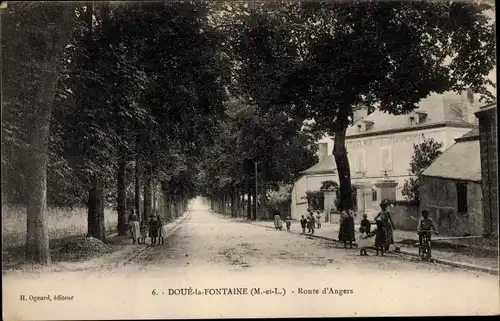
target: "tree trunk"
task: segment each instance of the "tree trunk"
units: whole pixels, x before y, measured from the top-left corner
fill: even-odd
[[[247,195],[247,219],[251,219],[252,217],[252,199],[251,201],[252,193],[252,186],[251,179],[248,186]]]
[[[148,219],[151,214],[151,199],[152,201],[151,192],[151,173],[149,164],[146,164],[145,167],[144,188],[144,219]]]
[[[256,220],[258,215],[258,202],[257,195],[258,192],[256,187],[255,184],[252,184],[253,207],[253,211],[252,220]]]
[[[88,231],[87,236],[91,236],[96,238],[102,241],[105,241],[104,209],[104,193],[103,188],[102,179],[96,175],[94,175],[91,180],[91,185],[89,189],[88,204]]]
[[[124,156],[121,156],[118,162],[117,179],[117,201],[118,223],[117,228],[119,236],[126,236],[128,231],[127,226],[127,207],[126,184],[126,166],[127,162]]]
[[[30,149],[28,153],[28,162],[29,166],[28,175],[29,197],[27,203],[27,234],[25,252],[27,261],[34,263],[47,264],[51,263],[49,243],[48,223],[46,214],[48,147],[50,132],[50,119],[52,111],[55,90],[58,82],[60,65],[64,50],[72,31],[73,17],[73,7],[63,4],[61,8],[61,19],[54,21],[55,26],[48,29],[38,30],[33,30],[33,38],[42,37],[46,38],[40,40],[45,41],[47,50],[44,55],[43,60],[40,64],[38,90],[34,101],[28,102],[32,109],[30,141]],[[54,4],[47,4],[32,10],[43,15],[47,9],[54,10]],[[8,93],[4,93],[4,101],[8,100]],[[59,33],[55,36],[52,32]]]
[[[262,172],[260,176],[260,183],[261,189],[260,187],[261,195],[261,200],[260,204],[261,204],[260,208],[261,212],[261,217],[263,217],[267,219],[269,218],[266,206],[266,196],[267,192],[266,187],[264,173],[264,169],[262,166]]]
[[[334,146],[333,153],[335,160],[339,178],[340,208],[342,210],[352,209],[352,197],[351,180],[350,167],[346,147],[346,127],[343,126],[343,130],[335,132],[334,141]]]
[[[244,195],[245,195],[243,191],[240,191],[240,196],[239,194],[240,200],[240,211],[239,216],[241,217],[245,217],[244,207],[245,202]]]
[[[151,208],[155,214],[156,212],[156,182],[154,178],[151,178],[151,197],[152,199],[151,204]]]
[[[30,188],[29,191],[29,196],[27,204],[27,229],[26,252],[26,259],[30,262],[44,264],[50,264],[51,262],[49,243],[48,223],[46,213],[47,175],[47,171],[48,157],[47,150],[49,135],[49,123],[50,115],[44,115],[46,119],[40,118],[34,121],[35,125],[32,129],[31,144],[29,152],[30,166],[28,180]]]
[[[227,194],[225,191],[223,194],[223,202],[224,206],[223,211],[224,211],[224,215],[227,215],[228,213],[228,201]]]
[[[231,211],[231,217],[235,217],[236,210],[235,199],[236,201],[235,193],[234,189],[232,189],[230,193]]]
[[[135,193],[134,197],[135,203],[135,212],[139,219],[139,221],[142,221],[143,217],[141,214],[141,192],[140,171],[140,162],[138,154],[136,155],[135,166]]]

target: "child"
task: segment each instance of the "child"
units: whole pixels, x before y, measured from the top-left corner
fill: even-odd
[[[302,234],[305,234],[307,224],[307,220],[303,214],[300,221],[302,230]]]
[[[317,212],[316,217],[317,230],[318,229],[322,228],[321,227],[321,216],[320,212]]]
[[[315,225],[315,219],[313,213],[311,212],[309,217],[310,225],[310,231],[311,235],[314,235]]]
[[[146,240],[148,237],[148,223],[145,221],[147,220],[143,220],[140,227],[140,237],[138,240],[138,244],[146,244]]]
[[[375,241],[376,255],[379,255],[379,252],[381,252],[381,255],[384,256],[384,250],[386,245],[387,233],[386,229],[384,228],[384,224],[381,220],[377,220],[377,224],[376,222],[377,227],[371,234],[371,235],[375,235]]]
[[[307,226],[308,232],[306,233],[311,233],[311,217],[312,215],[311,210],[308,210],[308,213],[306,217],[307,222]]]
[[[371,233],[371,222],[367,219],[367,215],[365,214],[364,213],[363,218],[360,223],[361,227],[364,227],[366,235]]]
[[[149,234],[151,238],[151,244],[152,246],[156,246],[157,239],[158,237],[159,225],[157,216],[154,214],[153,213],[150,217],[149,226]]]
[[[286,225],[287,231],[290,231],[291,225],[291,219],[288,217],[286,221]]]
[[[164,238],[166,237],[167,233],[166,229],[166,225],[162,217],[160,216],[158,216],[158,223],[159,229],[158,244],[164,244]]]
[[[360,250],[360,256],[367,256],[367,249],[371,246],[370,237],[371,237],[370,233],[367,233],[365,227],[361,226],[359,229],[360,234],[357,241],[358,247]]]
[[[427,210],[423,210],[421,214],[422,214],[422,218],[420,220],[418,225],[417,230],[419,237],[419,243],[421,247],[422,245],[423,238],[424,232],[428,237],[430,241],[432,231],[436,234],[438,234],[437,229],[435,225],[433,220],[429,217],[429,213]]]

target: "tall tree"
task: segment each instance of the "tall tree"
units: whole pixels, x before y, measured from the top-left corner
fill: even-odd
[[[26,256],[29,261],[44,264],[50,264],[48,225],[46,213],[46,208],[48,152],[51,116],[56,88],[59,78],[59,72],[64,50],[72,31],[73,20],[75,15],[73,5],[60,3],[52,4],[46,3],[26,2],[9,4],[9,8],[2,13],[3,30],[2,45],[3,77],[4,81],[3,86],[4,102],[8,105],[18,105],[27,110],[25,114],[27,125],[30,130],[27,158],[28,169],[27,182],[28,189],[27,212],[27,229]],[[39,27],[44,24],[44,28]]]
[[[484,12],[492,7],[482,3],[444,2],[360,2],[351,3],[304,3],[300,12],[303,21],[311,22],[304,34],[308,44],[304,57],[283,87],[282,99],[291,99],[298,107],[300,114],[306,113],[314,120],[318,129],[334,136],[334,155],[340,183],[341,208],[351,208],[351,186],[350,170],[345,142],[347,126],[352,122],[352,108],[359,105],[374,106],[382,111],[397,115],[407,113],[415,109],[419,101],[432,93],[442,93],[449,90],[459,92],[469,87],[485,99],[493,98],[487,87],[492,83],[486,77],[495,65],[493,54],[495,50],[495,25],[489,21]]]
[[[437,157],[442,154],[443,143],[430,138],[427,138],[419,144],[414,144],[413,147],[414,154],[410,163],[409,173],[412,177],[405,181],[402,191],[402,195],[409,200],[415,201],[419,200],[419,176],[426,168],[430,166]]]

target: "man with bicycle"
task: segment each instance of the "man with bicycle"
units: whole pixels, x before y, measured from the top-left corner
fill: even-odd
[[[438,234],[437,229],[433,220],[429,217],[429,213],[427,210],[423,210],[421,214],[422,214],[422,218],[420,220],[418,225],[417,230],[419,237],[419,242],[420,246],[422,246],[423,236],[425,235],[427,236],[429,241],[431,240],[431,232],[433,232],[437,235]]]

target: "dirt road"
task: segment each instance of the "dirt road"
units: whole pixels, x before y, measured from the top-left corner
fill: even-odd
[[[499,312],[499,282],[496,276],[395,257],[360,257],[358,251],[335,248],[326,241],[263,228],[252,224],[237,222],[212,213],[201,200],[195,200],[186,215],[172,231],[165,245],[154,247],[127,245],[112,255],[83,263],[76,263],[55,269],[36,272],[10,273],[4,276],[4,304],[24,318],[48,319],[119,318],[241,317],[321,316],[442,315],[490,314]],[[29,296],[58,295],[75,297],[65,301],[32,301]],[[25,295],[26,301],[20,301],[20,295]]]

